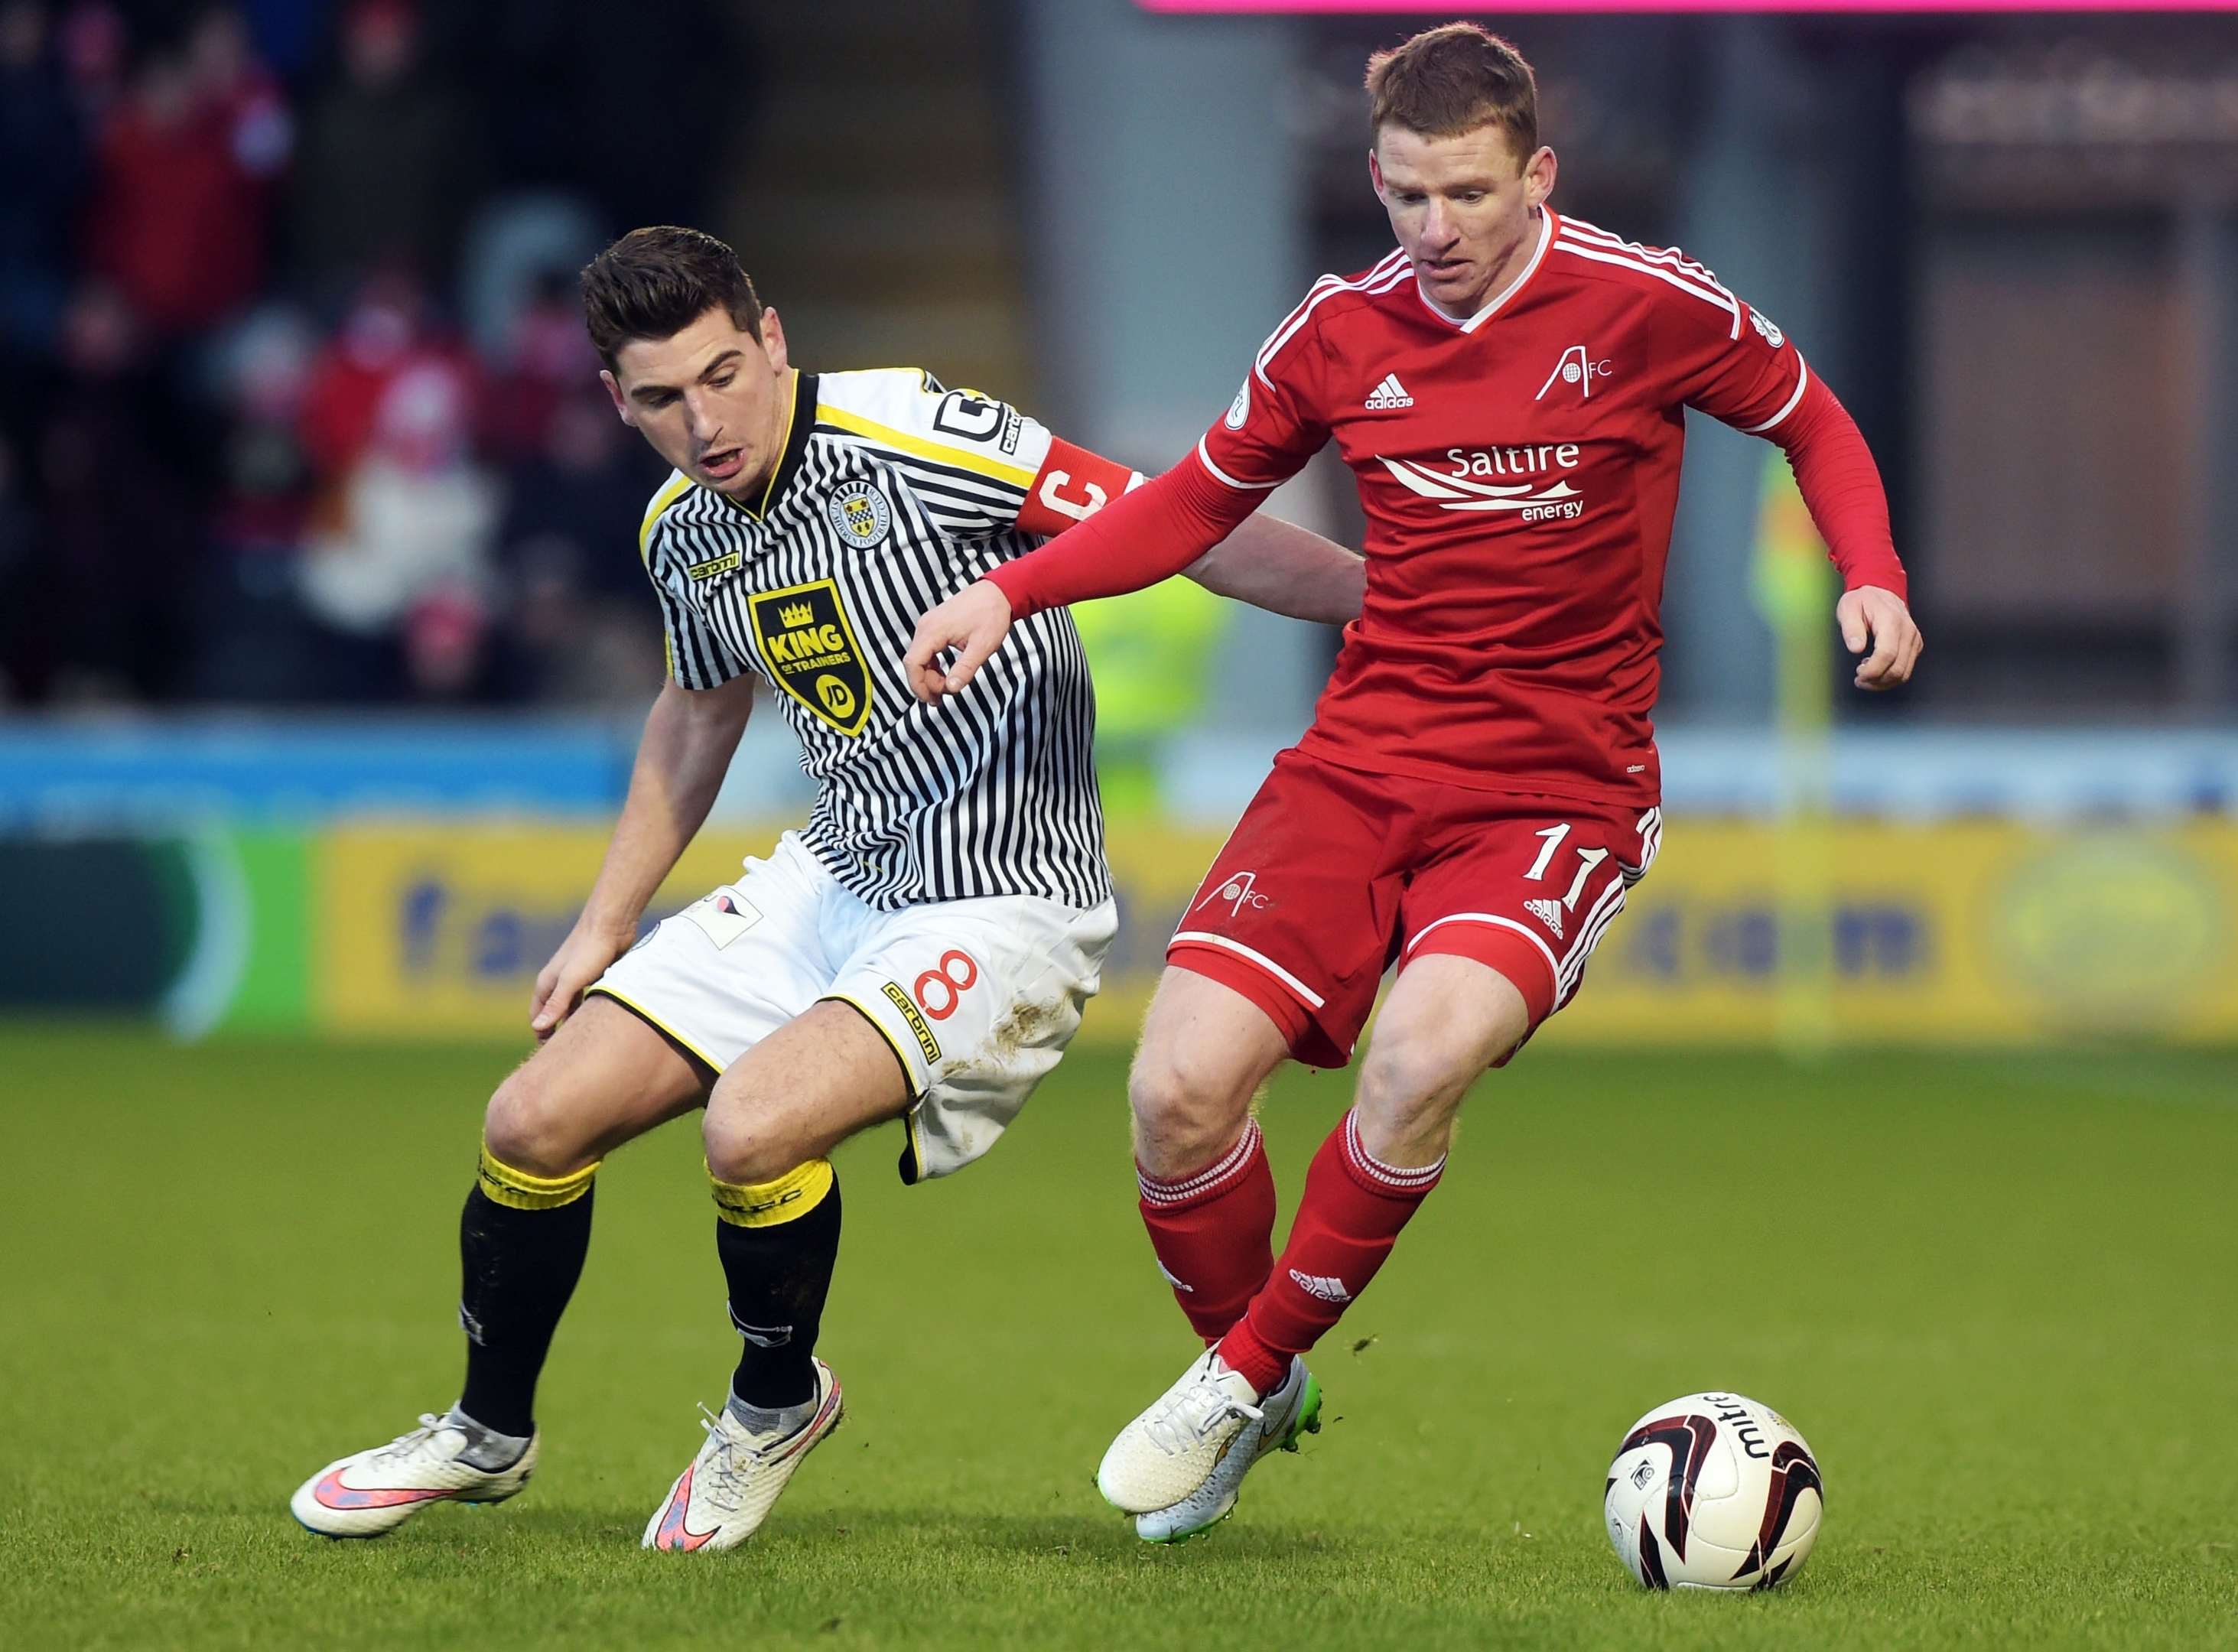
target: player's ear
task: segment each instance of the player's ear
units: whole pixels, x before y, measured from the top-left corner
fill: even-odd
[[[790,368],[788,348],[780,319],[774,308],[764,307],[760,319],[761,346],[774,371],[781,374]]]
[[[1385,183],[1380,165],[1380,158],[1372,146],[1368,155],[1368,167],[1373,189],[1379,199],[1385,199]]]
[[[1553,189],[1558,169],[1556,156],[1551,148],[1541,146],[1525,162],[1523,171],[1527,204],[1534,209],[1545,204]]]
[[[633,411],[625,396],[615,375],[612,371],[602,368],[599,373],[600,381],[606,388],[620,419],[626,425],[635,427],[638,422]]]

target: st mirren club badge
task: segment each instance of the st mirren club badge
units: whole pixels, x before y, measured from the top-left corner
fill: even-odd
[[[849,623],[836,582],[828,578],[752,597],[750,606],[756,642],[773,683],[830,727],[846,736],[858,735],[867,721],[872,691],[867,668]],[[883,499],[873,492],[882,512],[887,508]],[[879,535],[884,536],[885,518],[882,517]]]
[[[836,532],[845,543],[855,549],[869,549],[881,544],[891,531],[892,506],[877,486],[864,481],[843,484],[832,495],[827,505],[827,514]]]

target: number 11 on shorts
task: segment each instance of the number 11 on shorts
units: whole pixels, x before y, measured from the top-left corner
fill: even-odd
[[[1567,823],[1540,830],[1533,835],[1543,840],[1543,847],[1524,876],[1528,881],[1541,881],[1559,847],[1572,829]],[[1588,877],[1593,869],[1609,856],[1606,849],[1578,849],[1580,863],[1572,884],[1562,902],[1564,909],[1573,911]]]
[[[1559,845],[1573,829],[1567,823],[1542,829],[1533,835],[1544,841],[1542,848],[1525,875],[1526,879],[1532,881],[1541,880]]]

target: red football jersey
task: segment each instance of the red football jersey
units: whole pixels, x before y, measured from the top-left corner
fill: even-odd
[[[1402,251],[1348,281],[1326,276],[1267,341],[1228,413],[1202,440],[1196,456],[1218,480],[1255,496],[1296,472],[1332,437],[1354,473],[1367,521],[1367,591],[1301,749],[1348,766],[1497,789],[1646,805],[1660,796],[1650,713],[1658,695],[1664,572],[1679,482],[1685,407],[1695,407],[1744,431],[1771,435],[1804,399],[1809,369],[1780,331],[1681,254],[1639,246],[1546,209],[1526,272],[1485,311],[1458,323],[1429,305]]]

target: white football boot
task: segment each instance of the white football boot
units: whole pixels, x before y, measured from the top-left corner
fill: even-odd
[[[1298,1451],[1301,1434],[1320,1432],[1322,1398],[1320,1386],[1301,1359],[1294,1356],[1285,1383],[1260,1403],[1258,1417],[1243,1424],[1197,1490],[1169,1507],[1137,1515],[1136,1533],[1143,1541],[1158,1543],[1179,1543],[1206,1531],[1233,1512],[1245,1474],[1260,1460],[1274,1450]]]
[[[727,1409],[705,1415],[705,1442],[648,1522],[641,1541],[644,1548],[687,1551],[726,1550],[742,1543],[758,1530],[806,1454],[838,1427],[844,1408],[840,1384],[828,1367],[819,1358],[813,1361],[818,1384],[814,1412],[808,1422],[789,1434],[755,1434]]]
[[[1294,1358],[1290,1377],[1275,1396],[1293,1410],[1270,1434],[1267,1428],[1269,1412],[1247,1379],[1208,1348],[1162,1398],[1122,1431],[1105,1454],[1096,1477],[1099,1490],[1116,1508],[1138,1516],[1157,1514],[1189,1502],[1205,1487],[1222,1462],[1250,1436],[1234,1477],[1237,1482],[1261,1450],[1293,1444],[1297,1431],[1319,1430],[1319,1389]],[[1235,1488],[1229,1485],[1225,1503],[1203,1524],[1217,1519],[1234,1505]]]
[[[500,1469],[485,1468],[466,1459],[493,1437],[454,1410],[441,1417],[423,1413],[418,1428],[386,1444],[354,1454],[329,1464],[297,1490],[290,1502],[291,1513],[307,1530],[334,1539],[380,1536],[401,1525],[429,1503],[445,1500],[491,1504],[513,1497],[523,1488],[537,1467],[539,1436],[532,1436],[517,1458]]]

